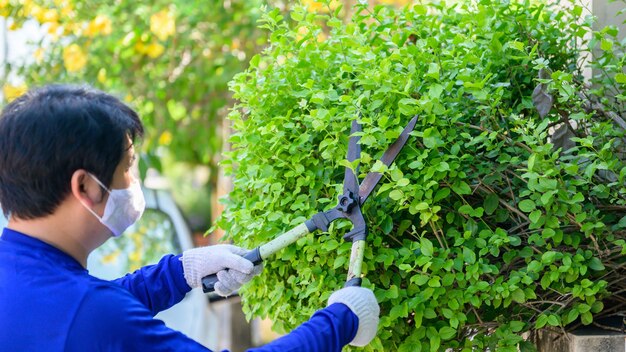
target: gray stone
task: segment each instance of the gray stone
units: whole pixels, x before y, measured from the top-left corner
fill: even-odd
[[[626,352],[626,332],[614,332],[592,327],[588,327],[579,329],[563,335],[562,332],[543,330],[535,334],[534,341],[538,348],[539,352]]]

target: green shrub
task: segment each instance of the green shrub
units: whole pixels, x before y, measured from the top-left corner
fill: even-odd
[[[473,4],[409,6],[401,10],[358,5],[349,23],[339,19],[340,8],[329,15],[316,14],[297,7],[286,20],[276,10],[267,12],[261,25],[271,31],[269,47],[252,59],[248,70],[234,78],[230,85],[238,102],[230,115],[235,131],[230,140],[233,148],[222,165],[235,180],[224,214],[218,223],[238,244],[251,247],[264,243],[319,211],[333,207],[341,190],[350,121],[357,118],[363,126],[361,176],[373,169],[385,173],[380,185],[363,209],[370,231],[364,267],[364,286],[373,288],[382,308],[378,336],[365,351],[503,350],[533,349],[520,335],[536,328],[590,324],[594,319],[623,309],[624,301],[611,295],[626,286],[620,278],[626,224],[622,128],[617,128],[607,107],[620,107],[624,82],[622,54],[612,53],[606,64],[619,66],[608,78],[618,92],[611,98],[600,89],[589,91],[582,82],[580,57],[584,34],[590,33],[591,20],[581,20],[582,7],[572,5],[567,11],[548,3],[483,0]],[[247,314],[272,317],[279,330],[288,330],[307,319],[345,281],[350,245],[340,238],[351,226],[344,222],[333,224],[328,232],[311,234],[266,261],[264,274],[242,291]],[[389,170],[375,162],[415,113],[420,116],[413,136]],[[611,35],[612,50],[619,46],[614,31],[595,33],[591,44],[607,49]],[[554,129],[575,134],[567,148],[556,148],[548,133]],[[564,122],[574,121],[576,128],[562,128]],[[603,105],[599,103],[593,94],[601,93]]]

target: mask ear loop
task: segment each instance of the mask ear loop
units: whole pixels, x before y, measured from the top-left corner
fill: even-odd
[[[93,179],[105,190],[110,194],[111,194],[110,190],[95,176],[92,174],[88,172],[86,173]],[[84,204],[82,200],[80,200],[81,204],[92,214],[101,222],[102,222],[103,218],[98,215],[98,214],[85,204]]]
[[[86,173],[93,179],[104,189],[110,194],[111,193],[108,187],[105,186],[97,177],[92,174],[88,172]]]

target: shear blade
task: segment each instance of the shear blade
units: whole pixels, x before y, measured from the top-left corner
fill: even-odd
[[[388,167],[391,165],[408,140],[410,133],[414,128],[418,117],[416,114],[410,121],[396,140],[384,153],[380,160],[384,164]],[[367,199],[382,177],[382,174],[377,172],[369,172],[361,184],[358,192],[360,204],[363,204]]]
[[[362,130],[360,125],[355,118],[352,122],[350,137],[347,154],[347,160],[351,162],[358,159],[361,153],[360,136],[355,136],[354,134]],[[359,186],[357,177],[351,168],[346,167],[344,177],[344,186],[343,190],[345,195],[349,190],[355,198],[359,192]],[[358,171],[358,166],[355,171],[359,172]]]

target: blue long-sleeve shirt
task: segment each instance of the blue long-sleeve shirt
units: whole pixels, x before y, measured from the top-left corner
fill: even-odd
[[[106,281],[93,277],[75,259],[58,249],[33,237],[5,228],[0,239],[0,351],[209,351],[205,347],[177,331],[170,329],[162,321],[152,318],[155,314],[181,301],[190,288],[184,279],[182,265],[178,256],[167,255],[157,264],[145,267],[114,281]],[[340,351],[343,346],[353,339],[358,327],[358,319],[344,304],[334,304],[315,313],[311,319],[290,333],[262,347],[251,349],[250,352]]]

